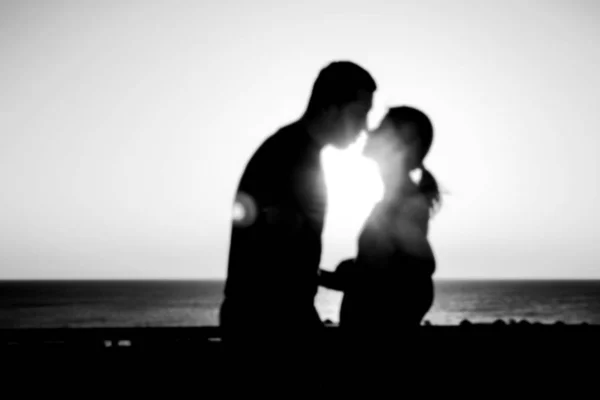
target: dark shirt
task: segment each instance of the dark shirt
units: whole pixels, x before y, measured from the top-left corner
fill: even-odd
[[[280,129],[260,146],[248,163],[239,184],[238,192],[250,196],[258,211],[254,220],[240,226],[234,222],[232,227],[227,278],[225,289],[225,298],[221,313],[221,325],[242,323],[251,325],[262,324],[267,320],[272,324],[283,323],[301,326],[321,322],[313,305],[318,286],[317,276],[322,250],[321,240],[326,209],[326,190],[320,158],[321,147],[311,138],[301,124],[297,122]]]
[[[337,284],[345,290],[340,313],[340,326],[349,327],[360,332],[367,328],[375,335],[385,332],[392,334],[405,327],[418,326],[432,304],[434,296],[432,276],[436,267],[435,257],[427,237],[429,214],[427,199],[411,185],[407,185],[407,190],[400,197],[389,202],[383,201],[377,204],[367,221],[360,235],[356,263],[343,264]]]

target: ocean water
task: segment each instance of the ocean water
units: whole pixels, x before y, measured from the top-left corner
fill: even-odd
[[[53,327],[94,327],[201,326],[218,324],[218,310],[222,297],[223,281],[42,281],[18,282],[0,281],[0,328]],[[600,324],[600,281],[436,281],[436,296],[434,304],[425,319],[436,325],[455,325],[466,319],[475,322],[490,322],[500,319],[528,320],[549,323],[555,322]],[[337,322],[342,293],[321,289],[316,299],[316,306],[322,318]],[[262,313],[270,311],[266,303],[263,310],[256,310]]]

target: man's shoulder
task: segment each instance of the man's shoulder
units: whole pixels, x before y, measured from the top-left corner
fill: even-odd
[[[287,150],[297,148],[298,142],[302,140],[303,133],[303,129],[297,121],[279,128],[275,132],[265,139],[259,147],[256,153],[262,153],[279,152],[284,149]]]
[[[248,161],[244,170],[242,178],[242,182],[253,181],[256,185],[258,177],[260,182],[266,182],[265,179],[268,175],[272,177],[283,173],[294,165],[294,154],[298,152],[298,147],[295,143],[301,131],[297,123],[292,123],[280,128],[264,140],[256,149]]]
[[[261,167],[273,167],[273,164],[280,165],[292,159],[295,153],[301,151],[301,146],[299,146],[302,136],[302,129],[296,121],[280,128],[263,141],[254,152],[249,162],[249,166],[254,165]]]

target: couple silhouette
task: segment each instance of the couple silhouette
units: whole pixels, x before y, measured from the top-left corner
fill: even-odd
[[[365,69],[350,61],[335,61],[323,68],[315,80],[306,110],[300,119],[280,129],[265,140],[250,159],[240,180],[235,198],[228,268],[220,314],[220,325],[224,342],[237,343],[287,340],[318,341],[326,328],[315,307],[315,299],[319,286],[343,292],[338,329],[350,335],[393,338],[419,326],[434,300],[433,274],[435,270],[435,258],[427,237],[429,220],[440,204],[440,194],[434,176],[422,165],[433,141],[433,126],[428,117],[418,109],[406,106],[390,108],[379,126],[368,134],[363,154],[377,163],[384,186],[384,194],[367,219],[359,236],[357,254],[339,264],[333,272],[321,269],[322,234],[327,207],[327,195],[320,153],[328,145],[344,150],[367,128],[367,119],[377,87],[375,80]],[[413,171],[420,171],[420,180],[412,179]]]

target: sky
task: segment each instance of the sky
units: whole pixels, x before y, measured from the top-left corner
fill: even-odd
[[[435,139],[425,164],[446,191],[441,212],[431,221],[430,239],[438,261],[437,278],[600,278],[600,254],[594,250],[600,236],[599,187],[596,183],[600,137],[600,4],[591,0],[501,1],[304,1],[295,3],[274,1],[108,1],[0,1],[0,279],[193,278],[225,279],[233,194],[247,160],[265,138],[303,113],[317,72],[334,59],[352,60],[370,71],[378,85],[372,119],[388,106],[407,104],[423,109],[434,122]],[[342,213],[334,192],[324,235],[323,267],[330,269],[340,260],[354,255],[356,238],[367,205],[361,204],[356,213]],[[364,181],[345,186],[362,191]],[[329,160],[337,160],[329,148]]]

